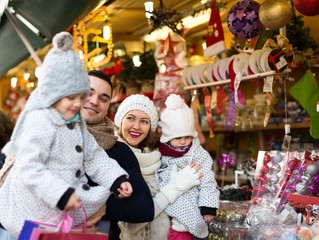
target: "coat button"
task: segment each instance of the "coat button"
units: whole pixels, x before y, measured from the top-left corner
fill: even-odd
[[[82,147],[78,145],[77,144],[75,148],[78,153],[82,152]]]
[[[79,178],[81,175],[81,170],[77,170],[75,174],[76,178]]]
[[[71,130],[75,128],[74,127],[73,123],[69,123],[68,125],[67,123],[67,127]]]
[[[90,186],[87,184],[83,184],[82,187],[82,189],[86,191],[90,190]]]

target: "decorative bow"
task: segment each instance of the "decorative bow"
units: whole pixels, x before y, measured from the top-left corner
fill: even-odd
[[[263,48],[268,47],[274,49],[280,49],[284,52],[287,57],[293,56],[294,52],[293,53],[293,48],[292,44],[289,44],[289,40],[284,36],[280,34],[276,36],[276,41],[270,38],[266,40],[264,46],[263,44]]]

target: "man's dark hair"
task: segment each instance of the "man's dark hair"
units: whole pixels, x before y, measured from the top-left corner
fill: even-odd
[[[111,89],[111,95],[113,92],[113,88],[112,83],[110,79],[105,73],[100,70],[90,70],[92,71],[88,71],[88,75],[91,76],[93,76],[101,79],[105,81],[110,85]]]

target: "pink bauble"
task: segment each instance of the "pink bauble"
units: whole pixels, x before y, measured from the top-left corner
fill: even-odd
[[[264,162],[262,163],[267,164],[271,161],[271,158],[269,154],[267,152],[264,156]]]
[[[257,179],[258,183],[262,185],[266,183],[267,183],[268,180],[266,176],[262,174],[258,176]]]
[[[308,16],[314,16],[319,14],[319,0],[294,0],[294,4],[296,9],[302,14]]]

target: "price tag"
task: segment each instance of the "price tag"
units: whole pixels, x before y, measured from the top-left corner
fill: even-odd
[[[285,58],[283,57],[285,56],[281,56],[279,59],[279,62],[276,63],[276,65],[279,70],[286,66],[287,64],[287,62]]]
[[[272,92],[272,88],[274,77],[275,76],[267,76],[265,80],[264,81],[263,92]]]

